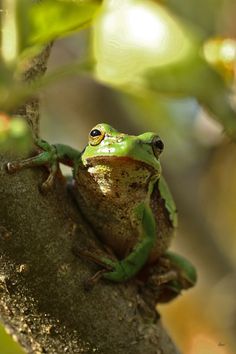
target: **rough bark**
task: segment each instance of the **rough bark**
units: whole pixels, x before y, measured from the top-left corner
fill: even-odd
[[[175,354],[177,350],[162,327],[160,319],[153,305],[148,305],[138,291],[137,285],[134,280],[124,284],[115,284],[102,280],[90,291],[85,289],[84,282],[98,270],[96,266],[77,256],[74,251],[78,245],[86,247],[88,240],[97,241],[89,227],[81,217],[78,210],[66,192],[64,179],[59,176],[54,189],[45,195],[39,192],[38,185],[47,177],[47,170],[43,168],[28,169],[12,175],[6,173],[5,162],[16,159],[13,153],[0,153],[0,317],[5,326],[28,353],[109,353],[140,353],[152,354],[156,353]],[[32,99],[17,112],[27,117],[35,135],[38,131],[38,103],[36,99]],[[27,74],[27,80],[31,80],[45,71],[48,54],[48,48],[33,64]]]

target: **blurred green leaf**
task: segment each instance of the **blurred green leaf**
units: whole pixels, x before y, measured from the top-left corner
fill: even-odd
[[[146,83],[149,88],[159,93],[164,93],[171,96],[176,95],[187,97],[191,96],[196,98],[209,112],[217,120],[222,124],[226,132],[235,140],[236,138],[236,113],[231,106],[230,99],[231,90],[222,76],[211,67],[209,65],[196,51],[192,56],[183,61],[176,64],[167,66],[160,68],[155,68],[151,69],[145,73]]]
[[[29,126],[26,121],[26,120],[19,116],[14,116],[10,117],[4,113],[0,113],[0,150],[3,151],[10,151],[8,150],[14,151],[18,154],[25,153],[27,154],[32,147],[33,143],[32,139],[32,135]]]
[[[228,135],[236,141],[236,113],[231,106],[230,98],[231,88],[228,81],[207,63],[203,56],[204,36],[196,28],[177,17],[163,5],[149,1],[140,1],[128,0],[124,2],[119,2],[106,3],[96,19],[94,26],[93,50],[96,61],[96,74],[98,78],[106,83],[135,93],[147,89],[153,93],[160,94],[165,94],[169,97],[176,96],[196,98],[200,104],[204,106],[223,126]]]
[[[2,326],[0,324],[0,335],[1,351],[0,353],[3,354],[23,354],[25,353],[21,348],[18,343],[15,342],[6,332]]]
[[[212,36],[218,33],[217,27],[219,26],[219,20],[222,15],[224,9],[224,5],[231,2],[233,4],[233,0],[193,0],[189,1],[181,0],[165,0],[164,5],[180,17],[197,26],[202,29],[202,33],[206,36]]]
[[[72,32],[77,31],[86,27],[90,24],[93,17],[99,5],[99,1],[91,0],[84,1],[78,0],[73,1],[71,0],[46,0],[42,2],[33,3],[31,0],[22,0],[17,3],[18,6],[17,11],[17,20],[19,32],[19,47],[21,52],[27,49],[32,51],[32,47],[38,48],[44,44],[53,40],[56,38],[65,36]]]
[[[0,32],[8,34],[5,39],[6,48],[5,53],[1,46],[0,65],[0,110],[9,112],[23,102],[28,97],[50,82],[58,79],[58,77],[64,76],[72,71],[77,73],[81,71],[80,63],[71,63],[72,69],[68,66],[64,67],[56,72],[41,80],[36,80],[32,83],[28,84],[21,81],[21,75],[27,67],[28,60],[40,52],[44,45],[57,37],[63,37],[74,31],[78,31],[83,28],[89,25],[93,16],[98,8],[100,1],[90,0],[85,1],[79,0],[46,0],[42,2],[36,2],[29,0],[17,0],[13,3],[9,0],[4,0],[3,4],[5,25],[8,25],[8,32],[4,31],[4,27]],[[18,40],[13,49],[11,57],[8,46],[11,35]],[[9,6],[14,3],[14,6]]]
[[[104,2],[102,9],[94,22],[93,31],[93,53],[97,63],[96,70],[96,74],[98,78],[107,83],[114,85],[122,85],[139,83],[143,73],[151,67],[164,66],[174,62],[179,62],[191,52],[192,48],[199,39],[197,34],[193,33],[171,13],[162,5],[156,4],[151,1],[145,1],[126,0],[126,2],[121,1],[113,2]]]

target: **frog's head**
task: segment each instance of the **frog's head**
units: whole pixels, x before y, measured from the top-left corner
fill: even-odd
[[[90,131],[88,144],[84,150],[82,156],[82,160],[85,165],[90,163],[91,161],[98,160],[101,158],[107,160],[111,158],[120,158],[128,160],[139,161],[143,163],[148,167],[152,167],[156,174],[160,175],[161,171],[161,165],[160,167],[159,157],[164,147],[162,140],[155,133],[149,132],[136,136],[125,134],[119,132],[109,125],[104,123],[102,123],[97,125]]]

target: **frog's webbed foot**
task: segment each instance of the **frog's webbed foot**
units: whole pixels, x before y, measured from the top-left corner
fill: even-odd
[[[162,261],[163,262],[169,262],[169,267],[176,272],[177,279],[176,279],[182,289],[187,289],[192,287],[196,284],[197,278],[197,273],[195,268],[192,264],[192,263],[182,256],[170,251],[166,252]]]
[[[187,260],[183,257],[179,255],[172,252],[166,252],[158,261],[158,262],[149,269],[149,274],[146,286],[153,293],[155,297],[157,302],[167,302],[171,300],[180,295],[182,291],[193,287],[196,282],[197,278],[196,271],[192,264]]]
[[[36,139],[35,144],[44,151],[35,156],[24,160],[18,161],[8,162],[6,167],[9,173],[14,173],[21,170],[21,169],[30,167],[46,165],[49,167],[49,174],[48,178],[44,181],[40,187],[40,191],[44,192],[48,191],[52,186],[54,182],[54,180],[59,168],[57,150],[55,146],[51,145],[45,141],[40,139]]]
[[[91,277],[90,278],[85,280],[84,283],[85,290],[89,290],[88,291],[92,289],[97,282],[102,278],[104,273],[108,271],[106,269],[102,269],[97,272]]]
[[[77,250],[78,255],[79,255],[92,262],[102,267],[104,269],[102,269],[97,272],[90,278],[85,281],[85,288],[86,290],[90,290],[102,277],[105,277],[105,274],[108,274],[114,270],[116,263],[120,263],[116,261],[106,257],[102,256],[96,252],[96,250],[93,252],[83,249],[79,249],[80,250]]]
[[[166,272],[166,273],[154,276],[153,278],[156,285],[159,286],[169,283],[172,281],[178,280],[178,272],[174,270],[170,270]]]
[[[103,256],[97,254],[96,250],[94,250],[94,252],[84,249],[79,249],[78,252],[78,254],[86,259],[91,261],[94,263],[103,267],[108,271],[112,270],[112,266],[116,262],[112,260]]]

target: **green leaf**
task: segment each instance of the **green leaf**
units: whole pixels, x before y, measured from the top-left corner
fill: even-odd
[[[42,2],[34,3],[28,0],[18,1],[17,18],[19,33],[19,43],[20,53],[27,49],[32,51],[34,47],[41,46],[59,37],[63,37],[73,32],[78,31],[90,25],[94,15],[99,6],[99,2],[90,0],[85,1],[79,0],[46,0]]]
[[[2,325],[0,325],[0,338],[1,348],[1,352],[5,354],[24,354],[25,352],[20,348],[19,344],[14,341],[10,336],[11,335],[7,334]]]
[[[227,134],[236,141],[236,112],[231,105],[230,98],[231,92],[231,88],[220,74],[213,69],[196,51],[189,59],[176,64],[158,68],[152,68],[145,73],[146,86],[153,91],[171,96],[176,95],[186,97],[195,97],[209,112],[216,120],[222,124]]]

